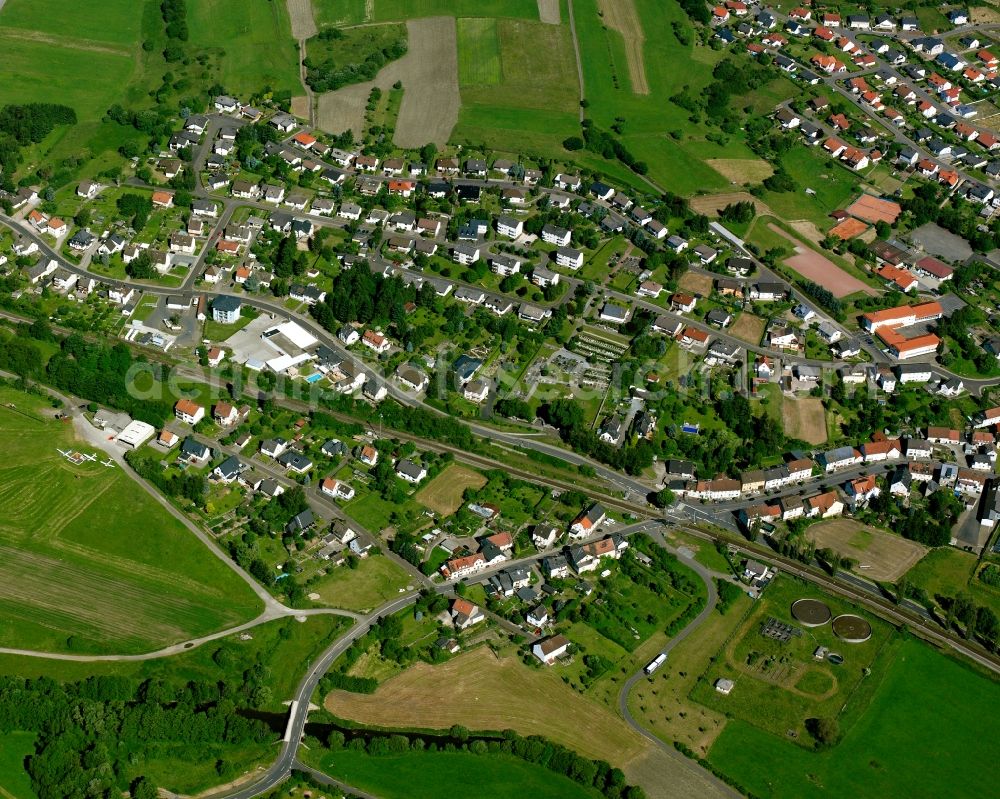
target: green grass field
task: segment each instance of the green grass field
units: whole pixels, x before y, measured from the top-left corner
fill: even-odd
[[[889,799],[928,796],[971,797],[989,795],[995,788],[994,772],[988,766],[1000,727],[996,714],[987,709],[1000,705],[1000,685],[913,639],[903,642],[866,708],[838,745],[822,753],[814,753],[742,721],[729,721],[709,754],[710,762],[758,796],[776,797],[843,796],[880,796]]]
[[[41,5],[30,0],[7,0],[3,7],[2,24],[23,31],[42,32],[50,36],[68,37],[76,41],[84,40],[121,45],[130,50],[137,46],[140,32],[141,15],[135,13],[136,0],[103,0],[99,3],[82,3],[77,0],[55,0]]]
[[[985,584],[974,575],[978,561],[976,557],[970,553],[949,547],[942,547],[930,551],[905,575],[906,579],[916,586],[925,590],[933,602],[937,596],[953,597],[963,592],[968,593],[977,605],[985,605],[1000,613],[1000,591]]]
[[[352,25],[366,22],[365,11],[366,4],[357,0],[312,0],[313,14],[316,24],[320,27],[329,26]]]
[[[246,621],[260,611],[260,603],[245,584],[119,468],[108,469],[95,462],[72,466],[55,449],[77,447],[70,426],[38,415],[45,405],[40,399],[7,389],[0,390],[0,440],[6,457],[0,471],[0,636],[3,646],[60,651],[125,653],[145,651]]]
[[[286,90],[295,95],[303,93],[299,77],[297,44],[292,38],[286,3],[267,0],[192,0],[188,5],[188,18],[192,46],[221,57],[218,78],[228,92],[245,97],[268,86],[275,91]]]
[[[341,567],[334,567],[328,576],[320,579],[310,590],[319,594],[322,602],[332,606],[352,610],[362,610],[374,608],[391,598],[398,596],[401,589],[413,584],[414,580],[388,557],[372,555],[362,560],[356,569]]]
[[[491,85],[475,83],[470,76],[483,60],[476,44],[463,34],[465,23],[479,21],[460,19],[458,47],[462,104],[458,123],[453,134],[454,141],[470,141],[503,152],[565,158],[567,154],[560,144],[564,139],[579,132],[578,104],[579,89],[576,77],[576,65],[568,25],[553,26],[526,19],[495,19],[496,34],[499,41],[498,66],[501,72],[500,78]],[[616,164],[589,153],[578,152],[578,160],[590,160],[594,168],[615,168]],[[463,66],[471,62],[468,74]]]
[[[787,643],[780,643],[760,635],[759,628],[768,616],[798,626],[790,614],[790,604],[800,597],[814,597],[826,602],[834,614],[854,611],[850,606],[791,579],[782,577],[770,585],[747,620],[703,675],[690,695],[695,701],[727,715],[741,719],[775,735],[782,735],[791,730],[802,740],[809,740],[804,724],[806,718],[838,715],[844,705],[862,683],[864,668],[876,670],[894,633],[886,623],[870,618],[874,635],[863,644],[846,645],[834,636],[829,625],[807,630]],[[815,660],[811,655],[819,644],[844,656],[844,665],[838,666]],[[714,681],[722,676],[737,683],[731,695],[725,697],[714,689]]]
[[[302,622],[291,619],[270,622],[253,629],[247,639],[231,636],[170,658],[135,662],[120,661],[89,663],[0,655],[0,673],[34,678],[47,677],[60,681],[80,681],[92,676],[120,676],[136,681],[161,680],[167,684],[181,686],[191,680],[212,682],[217,681],[238,683],[243,670],[250,664],[260,664],[267,668],[266,684],[271,690],[271,700],[261,709],[278,713],[288,711],[283,703],[291,697],[302,675],[304,664],[318,655],[349,623],[341,617],[312,615]],[[162,787],[192,795],[218,785],[219,778],[215,768],[216,759],[223,758],[238,765],[242,770],[273,759],[274,747],[268,742],[247,747],[235,747],[221,742],[208,748],[203,745],[165,747],[153,759],[128,764],[130,779],[144,773]],[[24,755],[31,751],[31,737],[19,732],[0,736],[0,798],[9,799],[4,789],[18,799],[34,799],[27,776],[21,767]]]
[[[836,163],[817,148],[809,148],[804,145],[796,145],[781,157],[781,164],[797,184],[796,191],[780,193],[765,192],[762,197],[763,201],[774,210],[779,218],[786,220],[806,219],[814,222],[824,231],[832,225],[829,214],[832,209],[844,207],[858,191],[859,178],[845,168]],[[814,194],[806,194],[806,188],[813,190]]]
[[[63,104],[72,107],[81,123],[97,122],[111,104],[119,100],[122,85],[128,82],[133,70],[132,60],[127,53],[97,52],[69,46],[54,46],[49,42],[27,39],[15,39],[0,34],[0,46],[4,55],[0,62],[0,106],[7,104],[46,101]],[[79,79],[83,73],[100,74],[103,80],[88,81]],[[44,96],[40,93],[39,80],[44,80],[45,86]],[[6,21],[6,10],[0,13],[0,26]],[[74,136],[80,136],[80,127],[74,129]],[[53,136],[61,136],[64,131],[57,131]]]
[[[669,102],[669,98],[687,85],[695,93],[711,81],[711,69],[725,54],[700,45],[682,45],[673,33],[673,23],[690,32],[692,25],[678,5],[657,3],[653,0],[633,0],[644,34],[643,56],[649,94],[635,94],[631,86],[622,35],[604,26],[595,0],[576,0],[574,8],[584,76],[585,94],[589,104],[587,114],[601,127],[608,130],[617,116],[625,120],[622,141],[640,159],[649,163],[649,177],[679,194],[689,195],[701,190],[722,189],[728,185],[724,178],[701,161],[705,158],[744,158],[753,157],[741,139],[735,135],[725,146],[705,141],[702,127],[691,124],[687,111]],[[690,149],[696,144],[700,147],[697,155]]]
[[[461,87],[470,86],[492,86],[500,83],[502,76],[500,41],[497,28],[497,20],[492,18],[459,18],[457,22],[459,83]]]
[[[479,17],[514,17],[538,20],[537,0],[374,0],[374,21],[397,20],[432,16]],[[320,0],[321,4],[327,0]]]
[[[310,753],[309,758],[332,777],[376,794],[384,799],[433,799],[475,795],[484,799],[508,799],[513,796],[536,796],[548,799],[577,799],[600,796],[596,791],[584,788],[565,777],[512,757],[500,755],[479,756],[464,752],[424,752],[387,756],[373,756],[353,751],[341,751],[333,753],[327,752],[318,757]]]
[[[0,795],[5,799],[35,799],[36,795],[32,788],[30,778],[24,769],[24,759],[34,752],[34,733],[18,732],[9,732],[0,736]]]
[[[360,0],[313,0],[314,18],[320,27],[334,25],[353,25],[369,22],[402,21],[408,19],[435,16],[478,17],[504,18],[509,17],[538,20],[537,0],[374,0],[372,18],[366,17],[366,4]]]

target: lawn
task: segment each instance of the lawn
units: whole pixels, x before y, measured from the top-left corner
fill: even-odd
[[[38,415],[45,407],[40,399],[4,388],[0,393],[0,440],[6,457],[0,472],[0,637],[4,646],[60,651],[124,653],[146,651],[247,621],[260,611],[260,602],[243,582],[119,468],[107,469],[99,463],[69,464],[55,449],[77,447],[70,426]]]
[[[844,207],[858,191],[859,181],[858,177],[825,155],[821,150],[800,144],[796,144],[781,157],[781,165],[792,178],[796,186],[794,191],[781,193],[765,191],[761,198],[783,221],[805,219],[815,223],[822,230],[828,229],[831,222],[829,215],[833,210]],[[790,244],[786,241],[783,246],[790,249]],[[809,188],[813,193],[806,193]]]
[[[215,321],[210,317],[204,322],[203,337],[215,342],[222,342],[241,330],[248,325],[259,315],[256,311],[244,307],[241,311],[240,318],[235,322],[231,324],[227,324]]]
[[[396,596],[413,583],[413,579],[390,559],[384,556],[372,555],[361,560],[357,568],[333,567],[330,573],[309,589],[319,594],[322,602],[335,607],[358,611],[367,611]]]
[[[742,721],[730,721],[709,754],[709,761],[756,795],[772,797],[843,796],[880,796],[889,799],[925,796],[987,796],[995,790],[995,772],[984,764],[992,762],[994,743],[1000,731],[1000,722],[990,708],[1000,707],[1000,685],[915,640],[904,641],[866,707],[856,709],[861,715],[837,746],[818,755]]]
[[[686,639],[671,651],[668,662],[649,678],[636,684],[629,698],[629,707],[635,716],[642,719],[659,737],[668,742],[680,741],[704,756],[726,723],[724,714],[692,701],[689,695],[699,675],[707,668],[711,659],[734,631],[751,605],[749,597],[743,593],[725,615],[715,612]]]
[[[297,43],[292,38],[286,3],[267,0],[193,0],[188,5],[188,21],[191,45],[219,58],[218,80],[228,92],[244,98],[268,88],[275,91],[289,91],[294,95],[302,93],[299,75]]]
[[[502,73],[499,36],[497,30],[497,21],[492,18],[460,18],[457,22],[459,83],[461,87],[470,86],[491,86],[501,82]]]
[[[419,490],[415,498],[429,509],[443,516],[449,516],[461,507],[465,490],[469,488],[479,489],[486,484],[486,479],[479,473],[462,465],[452,464]]]
[[[394,512],[406,513],[412,510],[420,511],[420,506],[414,501],[408,499],[401,507],[386,501],[377,493],[371,492],[358,497],[342,506],[345,512],[373,534],[377,534],[392,524],[391,518]]]
[[[36,795],[32,788],[31,780],[24,768],[24,761],[27,756],[33,754],[35,734],[26,732],[8,732],[0,736],[0,795],[5,799],[35,799]]]
[[[596,790],[584,787],[539,765],[530,764],[513,756],[494,754],[481,756],[465,752],[411,752],[397,755],[373,756],[358,751],[339,751],[334,753],[326,752],[321,757],[309,756],[327,775],[363,790],[372,792],[384,799],[450,799],[455,796],[476,796],[485,799],[509,799],[516,796],[543,796],[547,799],[572,799],[601,796]]]

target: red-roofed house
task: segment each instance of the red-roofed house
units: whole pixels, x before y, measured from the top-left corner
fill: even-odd
[[[952,278],[954,272],[953,268],[933,257],[927,256],[916,262],[915,267],[918,273],[922,273],[935,278],[941,281],[945,281]]]
[[[305,149],[309,149],[317,142],[317,138],[308,133],[304,132],[298,132],[292,139],[300,146]]]
[[[835,137],[831,137],[824,142],[823,146],[824,150],[830,154],[835,158],[839,158],[847,148],[847,145]]]

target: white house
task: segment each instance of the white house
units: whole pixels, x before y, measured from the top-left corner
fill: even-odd
[[[205,408],[187,399],[181,399],[176,402],[174,407],[175,417],[178,421],[193,425],[201,421],[205,416]]]
[[[328,477],[322,480],[320,486],[320,491],[326,495],[337,499],[350,500],[354,498],[355,494],[355,489],[343,481]]]
[[[569,649],[570,641],[562,635],[557,635],[542,640],[533,645],[532,654],[541,661],[544,665],[551,665]]]

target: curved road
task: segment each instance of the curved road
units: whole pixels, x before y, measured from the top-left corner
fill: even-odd
[[[120,448],[112,446],[102,432],[93,427],[80,412],[81,401],[72,399],[57,391],[43,386],[46,392],[63,403],[63,409],[72,417],[75,430],[79,437],[109,455],[121,469],[138,484],[156,501],[192,533],[226,566],[232,570],[244,581],[263,603],[264,611],[255,618],[242,624],[146,653],[127,655],[94,655],[61,653],[5,647],[0,647],[0,654],[7,654],[55,660],[86,662],[115,661],[140,661],[166,657],[188,651],[205,643],[247,630],[273,620],[290,616],[337,615],[357,620],[364,618],[360,614],[335,608],[292,609],[280,603],[257,581],[234,562],[214,541],[168,501],[150,484],[127,465]],[[5,372],[0,372],[4,376],[16,377]]]
[[[635,719],[628,706],[628,698],[633,687],[640,681],[649,678],[642,667],[623,684],[618,696],[618,709],[627,724],[647,739],[676,762],[681,764],[700,778],[708,780],[713,786],[724,795],[732,797],[740,797],[739,793],[721,780],[665,742]],[[675,555],[686,566],[694,571],[702,581],[707,593],[706,605],[692,621],[669,640],[659,653],[667,655],[695,631],[715,610],[717,602],[717,593],[712,572],[696,561],[680,553],[677,549],[666,544],[661,534],[657,532],[651,535],[657,543]],[[669,660],[660,668],[670,668]]]
[[[392,600],[363,618],[350,630],[331,644],[316,661],[307,665],[308,670],[299,683],[292,698],[297,703],[293,705],[294,713],[289,719],[285,737],[281,743],[280,753],[272,765],[237,788],[226,788],[216,793],[208,792],[201,796],[216,799],[251,799],[273,788],[285,780],[296,762],[296,755],[303,736],[310,702],[320,680],[333,663],[356,640],[365,634],[382,616],[394,613],[416,602],[417,594],[413,593],[406,596]]]

